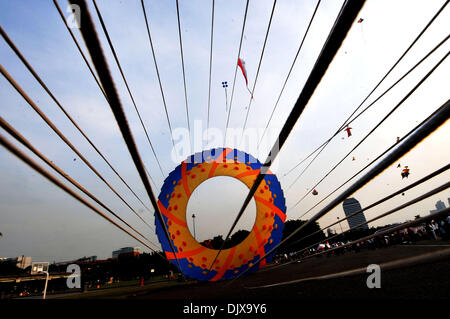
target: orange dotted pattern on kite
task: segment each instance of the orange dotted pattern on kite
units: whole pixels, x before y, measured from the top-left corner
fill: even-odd
[[[233,278],[248,269],[261,257],[281,241],[286,213],[285,199],[279,182],[275,175],[269,171],[258,188],[254,196],[257,211],[255,223],[249,235],[238,245],[222,251],[209,272],[209,269],[218,251],[203,246],[195,240],[188,228],[186,220],[186,210],[189,199],[193,191],[203,182],[216,176],[228,176],[236,178],[251,188],[262,166],[260,162],[249,154],[231,148],[219,148],[194,154],[185,161],[169,174],[165,181],[158,199],[158,205],[160,209],[182,271],[186,276],[199,280],[205,280],[214,281]],[[156,232],[167,258],[178,267],[175,258],[161,224],[155,217]],[[262,267],[271,260],[273,253],[258,265]]]

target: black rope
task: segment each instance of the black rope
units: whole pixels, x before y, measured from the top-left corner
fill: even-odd
[[[275,159],[301,115],[308,102],[340,47],[358,14],[365,2],[364,0],[357,0],[344,3],[323,47],[307,80],[293,108],[280,132],[278,137],[254,182],[224,242],[227,240],[243,213],[266,174],[271,164]],[[211,265],[210,269],[221,252],[224,245],[222,246]]]
[[[16,156],[51,182],[79,201],[83,204],[108,221],[114,225],[151,250],[159,255],[167,261],[167,258],[163,256],[153,248],[130,232],[122,226],[117,223],[83,198],[57,179],[36,162],[21,151],[3,136],[0,134],[0,144],[3,146]]]
[[[360,242],[364,242],[373,238],[385,236],[400,230],[410,227],[423,224],[429,220],[436,219],[449,214],[450,212],[450,207],[442,210],[434,214],[418,218],[411,221],[407,221],[396,226],[358,239],[354,240],[343,245],[325,250],[303,257],[302,260],[303,260],[320,255],[331,252],[338,249],[343,249],[354,245]],[[292,262],[283,264],[286,265],[292,263]]]
[[[157,246],[141,233],[128,223],[115,213],[112,210],[96,197],[89,192],[87,190],[60,168],[46,157],[37,149],[24,137],[13,127],[5,120],[0,115],[0,127],[1,127],[19,142],[26,147],[42,160],[65,179],[71,183],[81,191],[89,197],[130,228],[142,237],[151,243]]]
[[[324,240],[320,241],[301,250],[298,252],[300,253],[309,249],[323,242],[328,241],[350,231],[361,227],[382,218],[392,214],[416,203],[436,194],[450,187],[450,181],[440,186],[435,188],[432,190],[422,195],[417,197],[414,199],[396,207],[388,211],[369,220],[354,226],[343,232],[339,234],[336,234]],[[360,210],[348,216],[344,219],[341,222],[357,214],[370,208],[371,207],[367,207]],[[450,163],[445,167],[440,169],[441,173],[449,168],[450,168]],[[375,204],[370,205],[373,207]],[[397,194],[400,192],[396,192]]]
[[[191,133],[190,128],[190,122],[189,115],[188,102],[186,84],[185,72],[184,61],[183,47],[182,43],[181,28],[180,16],[178,0],[176,0],[177,17],[178,25],[179,41],[180,47],[180,51],[182,66],[183,79],[184,87],[185,104],[186,110],[187,122],[189,133],[190,134]]]
[[[308,33],[313,21],[317,11],[320,4],[321,0],[318,0],[317,4],[311,17],[306,30],[304,34],[301,42],[298,49],[285,80],[283,86],[275,104],[272,110],[271,114],[267,123],[264,130],[260,140],[258,144],[258,148],[262,141],[268,127],[280,100],[281,96],[284,91],[286,85],[292,71],[303,45]]]
[[[374,163],[386,154],[409,136],[415,132],[416,130],[430,119],[438,112],[444,107],[442,106],[436,110],[429,116],[423,121],[415,127],[404,136],[397,142],[393,144],[369,163],[339,186],[320,201],[303,214],[298,218],[301,218],[304,216],[333,194],[358,175],[363,171]]]
[[[249,1],[249,0],[246,1],[246,6],[244,16],[241,34],[240,41],[237,58],[236,61],[234,77],[230,102],[230,106],[228,110],[227,119],[224,137],[224,147],[226,147],[226,137],[229,124],[229,122],[231,111],[232,103],[234,95],[235,84],[238,66],[238,61],[240,57],[240,55],[242,44],[245,28],[247,16]]]
[[[415,182],[387,196],[371,204],[364,208],[352,213],[344,218],[325,227],[321,228],[321,229],[301,238],[298,240],[286,246],[287,247],[297,244],[305,239],[323,231],[356,215],[364,211],[366,211],[394,197],[405,192],[414,187],[421,184],[438,175],[450,169],[450,163],[426,176]],[[334,238],[330,237],[329,239]],[[307,248],[311,248],[311,246]]]
[[[77,123],[63,107],[32,67],[25,58],[9,37],[0,25],[0,33],[4,39],[10,47],[27,68],[30,72],[49,95],[65,115],[71,122],[80,133],[88,142],[119,178],[127,187],[143,206],[148,210],[150,210],[137,195],[129,185],[106,158],[92,141],[79,126]],[[90,70],[96,81],[98,81],[88,63],[87,64]],[[87,63],[86,57],[84,55],[82,51],[80,51],[84,59]],[[99,87],[104,94],[103,88],[101,86],[99,82],[98,83]],[[77,42],[78,49],[79,47]]]
[[[59,137],[66,145],[70,147],[75,154],[93,171],[118,198],[137,216],[149,227],[150,226],[131,206],[106,180],[94,167],[80,152],[67,138],[41,110],[19,85],[4,68],[0,63],[0,72],[16,90],[26,101],[31,108],[43,119],[46,123]]]
[[[350,121],[346,124],[349,125],[352,123],[358,118],[379,100],[400,82],[408,75],[426,59],[433,53],[443,44],[447,41],[450,36],[448,35],[439,43],[431,50],[419,61],[402,76],[393,84],[386,90],[381,94],[371,103],[355,117]],[[303,162],[313,154],[320,148],[323,147],[320,151],[311,161],[307,166],[297,177],[291,184],[288,188],[288,191],[303,174],[314,161],[317,157],[324,149],[326,146],[336,135],[344,130],[345,125],[342,125],[340,129],[331,137],[314,151],[310,155],[304,159],[287,173],[283,175],[285,176]]]
[[[146,173],[143,163],[136,145],[118,94],[107,64],[103,51],[85,0],[70,0],[71,3],[76,4],[80,7],[81,12],[85,12],[81,16],[81,26],[80,30],[93,62],[98,74],[103,87],[110,103],[111,109],[115,117],[131,156],[153,206],[157,217],[160,222],[175,258],[179,269],[182,272],[174,247],[165,224],[155,196]]]
[[[172,127],[170,121],[167,107],[165,99],[164,91],[163,90],[156,58],[153,45],[147,17],[143,0],[141,0],[142,8],[146,25],[148,35],[151,49],[154,62],[158,80],[161,93],[164,107],[170,133],[173,147],[175,148],[175,144],[173,138],[173,134]]]
[[[393,107],[385,117],[365,136],[362,140],[358,142],[359,143],[339,161],[321,180],[312,187],[314,189],[331,173],[355,150],[375,131],[378,127],[398,109],[403,103],[407,99],[413,94],[416,90],[436,69],[448,56],[450,52],[447,53],[428,73],[416,84],[414,88],[409,91],[406,95],[397,105]],[[297,201],[295,205],[290,208],[295,208],[310,192],[308,191],[301,199]]]
[[[213,0],[212,3],[211,25],[210,46],[209,77],[208,99],[207,114],[207,141],[209,138],[209,128],[210,108],[211,86],[212,65],[213,53],[213,40],[214,20],[214,15],[215,1]]]
[[[260,57],[256,74],[255,78],[251,92],[251,95],[247,109],[246,115],[242,132],[241,141],[242,143],[242,139],[246,126],[251,105],[251,104],[253,100],[253,96],[258,78],[261,65],[265,50],[266,44],[270,29],[274,12],[276,5],[276,0],[274,0],[274,1],[269,21],[265,36],[264,42],[262,50]]]
[[[447,0],[444,4],[435,14],[432,18],[427,24],[421,31],[414,40],[397,60],[376,85],[363,100],[355,110],[350,115],[336,132],[336,133],[320,146],[314,152],[307,157],[309,157],[319,149],[323,146],[325,148],[331,140],[343,130],[345,126],[351,123],[358,117],[363,113],[394,86],[394,85],[387,90],[374,101],[363,111],[359,115],[349,122],[351,118],[360,108],[387,77],[392,71],[400,62],[409,51],[421,37],[443,10],[450,0]],[[297,167],[307,159],[304,159],[297,164],[284,175],[285,176],[295,169]],[[404,77],[410,73],[408,72]],[[412,71],[417,65],[413,69],[409,70]]]
[[[105,24],[101,14],[98,8],[95,0],[93,0],[93,3],[106,38],[117,65],[122,77],[137,114],[145,133],[150,146],[154,155],[163,177],[165,176],[159,160],[156,154],[155,150],[151,141],[148,133],[136,104],[133,96],[130,89],[124,73],[117,55],[111,40]]]
[[[235,278],[235,280],[243,275],[258,264],[269,255],[307,226],[326,214],[355,192],[364,186],[400,158],[406,154],[423,140],[426,138],[447,121],[450,116],[450,100],[447,100],[439,111],[413,134],[389,154],[389,155],[341,194],[317,213],[305,223],[294,231],[264,255],[257,260],[252,267],[250,267],[245,271]]]
[[[97,77],[91,67],[90,64],[87,59],[78,42],[71,29],[71,28],[68,27],[66,19],[57,1],[58,0],[53,0],[55,6],[63,22],[63,23],[68,31],[76,46],[83,59],[89,70],[94,79],[105,98],[107,101],[107,98],[102,86],[101,85]]]

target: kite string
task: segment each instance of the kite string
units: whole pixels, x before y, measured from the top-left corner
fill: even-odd
[[[431,119],[418,129],[416,133],[410,136],[407,140],[394,150],[381,162],[357,181],[325,207],[323,208],[306,222],[296,229],[288,236],[282,240],[279,244],[272,248],[261,257],[250,267],[236,277],[232,282],[233,282],[242,276],[253,268],[269,255],[270,255],[277,249],[305,227],[328,213],[346,198],[364,186],[371,181],[393,163],[402,157],[417,145],[438,129],[442,124],[446,122],[449,117],[450,109],[450,99],[443,104],[443,106],[439,112],[434,115]]]
[[[364,4],[365,0],[360,0],[351,2],[344,2],[338,15],[317,58],[313,68],[310,73],[307,80],[302,89],[297,100],[294,105],[280,132],[278,137],[254,181],[247,196],[234,221],[225,241],[229,238],[234,228],[238,222],[263,179],[268,172],[271,165],[281,150],[308,103],[333,60],[349,31],[354,20]],[[223,243],[209,269],[211,269],[215,261],[223,249],[224,245]]]
[[[404,136],[396,143],[392,145],[383,152],[380,154],[368,164],[343,183],[333,191],[317,203],[307,211],[298,218],[301,218],[311,211],[321,203],[328,198],[337,191],[367,168],[370,166],[395,147],[396,147],[399,142],[401,142],[416,131],[420,127],[429,120],[438,112],[444,107],[442,106],[436,110],[431,114],[424,120],[410,131]],[[406,190],[405,188],[403,191]]]
[[[317,183],[312,188],[316,188],[322,181],[338,167],[346,158],[364,142],[378,127],[398,109],[423,83],[441,64],[448,56],[450,54],[450,50],[415,86],[407,93],[405,97],[402,98],[400,102],[389,111],[385,116],[366,136],[358,142],[358,144],[349,152]],[[296,202],[294,206],[291,207],[291,209],[296,207],[299,203],[305,199],[309,192],[307,192],[303,197]]]
[[[224,147],[226,147],[226,139],[229,122],[234,94],[235,84],[238,66],[238,63],[236,63],[233,83],[232,90],[229,107],[227,117],[225,132],[224,137]],[[245,28],[247,16],[249,1],[249,0],[246,1],[246,6],[244,16],[242,29],[241,34],[239,47],[238,51],[237,60],[239,63],[239,60],[242,44]]]
[[[432,54],[443,44],[449,39],[450,35],[448,35],[431,50],[420,60],[402,76],[387,89],[381,94],[354,118],[347,123],[347,126],[354,122],[357,119],[365,112],[385,95],[400,82],[415,69],[425,60]],[[342,132],[342,131],[345,126],[345,122],[338,131],[334,134],[324,143],[315,150],[304,159],[297,164],[286,173],[283,176],[285,177],[297,167],[300,165],[321,148],[322,148],[319,153],[323,151],[323,150],[327,145],[338,133]],[[288,188],[288,191],[303,174],[317,157],[318,153],[314,158],[308,165],[297,177],[294,181]]]
[[[82,21],[80,30],[87,48],[88,48],[91,58],[110,102],[110,106],[121,132],[129,152],[150,200],[155,210],[155,214],[163,228],[164,234],[170,246],[171,250],[174,255],[179,270],[184,275],[174,248],[173,242],[170,237],[156,198],[154,194],[148,178],[138,149],[117,91],[105,56],[97,33],[87,6],[86,0],[69,0],[71,4],[77,4],[85,14],[82,15]]]
[[[187,123],[188,127],[189,135],[191,134],[190,123],[189,115],[188,102],[187,94],[186,81],[185,72],[184,61],[184,57],[182,41],[181,28],[180,14],[179,9],[179,4],[178,0],[176,0],[177,19],[178,23],[179,42],[180,46],[180,52],[182,65],[182,69],[184,88],[185,103],[186,111]],[[192,147],[191,150],[192,152]]]
[[[213,57],[213,40],[214,20],[214,16],[215,0],[213,0],[212,3],[211,24],[210,46],[209,77],[208,97],[207,118],[207,143],[209,140],[209,128],[210,108],[211,88],[212,65]]]
[[[276,0],[274,0],[274,1],[269,21],[264,40],[263,46],[260,57],[256,74],[252,89],[251,92],[248,87],[247,85],[247,89],[251,95],[250,98],[248,106],[242,132],[240,144],[242,143],[242,141],[247,122],[250,109],[252,101],[254,100],[253,96],[258,78],[263,58],[265,51],[267,41],[271,26],[275,8],[276,6]]]
[[[306,30],[303,36],[303,37],[296,54],[292,63],[289,71],[284,82],[280,93],[269,117],[269,119],[265,127],[260,140],[257,147],[259,150],[259,147],[266,133],[268,127],[271,121],[280,100],[292,71],[302,48],[309,31],[316,14],[318,9],[321,2],[321,0],[318,0],[313,13],[311,17]]]
[[[354,118],[350,120],[352,117],[361,107],[400,62],[420,38],[439,15],[443,10],[449,1],[447,0],[440,8],[416,37],[413,41],[387,72],[376,85],[363,100],[359,105],[349,116],[344,122],[334,135],[333,135],[325,142],[314,151],[288,171],[284,176],[288,175],[291,172],[324,145],[327,146],[329,142],[343,130],[345,126],[350,124],[366,111],[398,83],[411,72],[440,46],[444,42],[448,39],[448,36],[439,44],[432,50],[420,61],[412,68],[407,72],[396,82],[388,89],[362,111]],[[303,171],[300,175],[301,175],[305,172]]]
[[[35,170],[54,184],[79,201],[99,215],[136,240],[148,248],[162,257],[166,260],[168,259],[163,256],[153,248],[130,232],[122,226],[106,215],[86,200],[56,178],[52,175],[36,162],[21,151],[16,147],[9,141],[0,134],[0,144],[3,146],[20,159]]]
[[[119,70],[128,92],[132,102],[141,124],[143,128],[148,142],[154,155],[160,170],[163,177],[165,176],[160,162],[156,154],[156,152],[150,138],[147,130],[143,122],[141,115],[135,102],[134,97],[129,86],[119,60],[108,31],[104,22],[103,18],[95,0],[92,0],[103,31],[107,40],[107,41]]]
[[[168,112],[167,106],[163,89],[159,72],[159,70],[154,49],[150,31],[149,24],[145,8],[144,2],[145,1],[141,0],[142,10],[143,10],[144,18],[146,25],[147,32],[149,39],[152,54],[155,66],[157,76],[161,94],[166,117],[170,133],[172,145],[175,150],[175,143],[173,137],[173,133],[171,124]]]

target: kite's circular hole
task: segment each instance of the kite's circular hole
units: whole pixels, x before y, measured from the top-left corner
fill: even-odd
[[[206,247],[208,245],[205,241],[211,240],[209,248],[218,249],[228,233],[250,189],[242,182],[235,178],[227,176],[216,176],[205,181],[198,186],[192,193],[187,205],[186,214],[186,218],[189,230],[192,236],[194,236],[194,225],[192,215],[195,214],[195,237],[198,242]],[[232,235],[224,248],[229,248],[235,246],[242,242],[252,230],[256,220],[256,204],[254,199],[252,198],[242,216],[234,229]]]

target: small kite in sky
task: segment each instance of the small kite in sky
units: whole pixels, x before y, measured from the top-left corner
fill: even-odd
[[[362,23],[364,20],[365,19],[361,18],[358,20],[358,23]]]
[[[345,130],[347,133],[349,138],[352,134],[351,135],[351,130],[352,128],[348,126],[347,127]]]
[[[252,93],[248,87],[248,83],[247,72],[245,66],[245,61],[243,59],[239,58],[238,61],[238,65],[240,68],[245,79],[246,83],[247,90],[248,90],[251,95],[252,100],[253,98],[253,97]]]
[[[355,161],[355,157],[352,157],[352,161]]]
[[[401,166],[400,162],[397,166],[397,168],[400,168]]]
[[[316,191],[315,188],[312,192],[313,195],[318,195],[317,189]]]
[[[226,112],[227,110],[227,103],[228,105],[227,98],[227,88],[228,86],[227,81],[223,81],[225,82],[222,82],[222,86],[225,90],[226,104]]]
[[[409,175],[409,170],[408,166],[404,166],[406,167],[403,169],[401,174],[402,178],[402,179],[406,177],[407,179]]]
[[[238,66],[240,67],[246,82],[247,87],[248,86],[247,71],[246,73],[245,62],[243,59],[239,58],[238,61]]]

